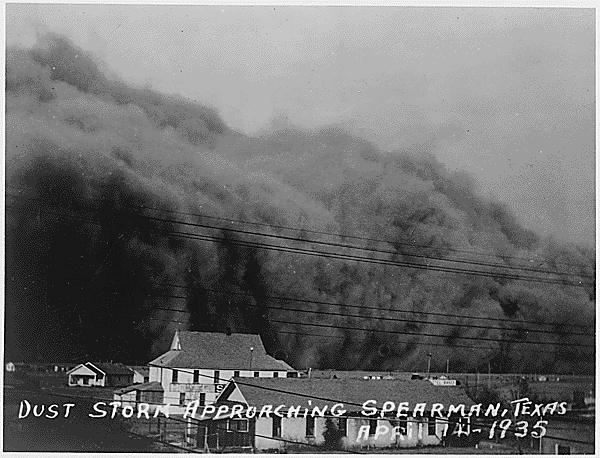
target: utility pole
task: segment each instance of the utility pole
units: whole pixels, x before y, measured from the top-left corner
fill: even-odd
[[[447,358],[446,371],[446,375],[449,375],[449,358]]]
[[[250,372],[252,371],[253,355],[254,347],[250,347],[250,363],[249,368]],[[252,376],[252,374],[249,375]]]
[[[489,361],[488,362],[488,389],[491,389],[491,365]]]
[[[427,354],[428,358],[427,373],[427,379],[429,379],[430,374],[431,358],[432,354],[430,353]]]

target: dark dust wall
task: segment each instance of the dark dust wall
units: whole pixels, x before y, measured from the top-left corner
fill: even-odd
[[[422,369],[430,351],[434,369],[451,357],[454,371],[493,365],[493,371],[592,371],[592,364],[582,356],[591,350],[570,344],[593,341],[592,337],[572,336],[570,325],[588,325],[594,322],[594,289],[451,273],[275,252],[235,242],[253,240],[250,235],[213,230],[220,242],[173,236],[184,229],[174,220],[198,221],[180,214],[145,213],[174,221],[159,221],[136,215],[132,209],[149,208],[197,213],[298,228],[297,232],[273,228],[274,233],[303,237],[316,230],[388,240],[375,246],[396,252],[391,259],[413,261],[412,252],[439,258],[472,258],[509,266],[531,260],[545,270],[568,270],[574,281],[593,274],[595,254],[588,249],[540,237],[521,226],[504,206],[479,197],[469,176],[448,172],[424,146],[408,151],[382,152],[371,144],[336,129],[304,131],[289,129],[251,138],[229,130],[214,110],[181,98],[133,87],[105,76],[96,60],[61,37],[47,35],[32,49],[8,49],[6,77],[6,152],[8,204],[6,226],[6,355],[7,359],[108,359],[143,362],[164,348],[176,328],[261,333],[269,350],[299,367]],[[314,310],[340,312],[334,316],[267,309],[267,296],[284,296],[369,306],[363,310],[304,304]],[[415,321],[401,322],[377,319],[392,316],[389,309],[464,315],[451,321],[465,326],[449,327],[431,323],[430,315],[401,314]],[[529,334],[526,327],[506,320],[525,320],[565,324],[542,327],[549,333]],[[329,339],[306,335],[324,330],[276,321],[330,324]],[[471,344],[475,349],[426,346],[425,342]],[[491,318],[490,328],[468,326],[479,317]],[[279,301],[284,308],[299,308],[297,303]],[[520,344],[524,335],[540,345]],[[370,333],[343,328],[358,327],[376,330]],[[464,341],[464,337],[490,339]],[[185,290],[164,285],[184,285]],[[281,331],[299,332],[296,337]]]

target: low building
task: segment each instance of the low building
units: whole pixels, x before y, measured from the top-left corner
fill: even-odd
[[[149,370],[148,366],[128,366],[133,372],[134,373],[133,378],[133,382],[134,384],[139,383],[145,383],[149,382]]]
[[[539,452],[542,454],[575,454],[579,455],[588,454],[594,454],[595,448],[595,423],[593,418],[560,418],[556,416],[548,419],[548,423],[546,427],[546,435],[542,437],[539,446]]]
[[[232,377],[281,378],[297,376],[297,371],[283,361],[274,358],[268,354],[259,335],[249,334],[184,331],[176,331],[169,350],[149,363],[149,381],[161,383],[164,389],[163,403],[178,406],[173,412],[183,411],[185,405],[198,399],[201,405],[214,403],[218,395]]]
[[[113,397],[115,401],[121,402],[121,407],[130,406],[136,409],[140,403],[146,403],[152,406],[158,405],[162,403],[164,392],[162,385],[158,382],[145,382],[147,383],[135,384],[115,391]]]
[[[271,379],[233,379],[218,397],[216,405],[255,407],[259,412],[263,407],[285,405],[284,413],[290,407],[299,407],[300,411],[334,406],[336,399],[344,402],[345,413],[340,416],[324,415],[297,417],[279,416],[200,421],[196,441],[196,447],[213,451],[244,448],[255,451],[292,449],[306,445],[324,445],[333,432],[339,439],[333,447],[344,450],[379,448],[400,448],[441,445],[456,427],[469,422],[468,418],[449,417],[446,411],[432,415],[430,410],[435,402],[445,406],[464,404],[467,411],[473,403],[463,390],[455,386],[437,386],[425,380],[363,379],[310,379],[306,378],[286,379]],[[386,400],[397,404],[407,402],[408,415],[397,419],[395,411],[384,416],[365,416],[361,414],[363,403],[370,400],[377,400],[379,409]],[[426,410],[420,415],[411,415],[417,403],[426,403]]]
[[[96,386],[107,387],[112,386],[117,387],[131,385],[133,381],[134,374],[132,370],[120,363],[111,363],[86,362],[75,367],[67,372],[69,386]]]

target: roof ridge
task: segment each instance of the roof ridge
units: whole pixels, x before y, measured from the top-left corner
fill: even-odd
[[[188,334],[192,333],[199,334],[209,334],[228,335],[226,336],[235,335],[239,335],[256,336],[260,337],[260,334],[256,333],[252,333],[230,332],[232,333],[213,331],[200,331],[182,330],[177,331],[181,334],[184,333],[188,333]]]

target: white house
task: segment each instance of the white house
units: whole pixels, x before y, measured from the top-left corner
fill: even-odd
[[[182,407],[171,410],[176,413],[188,403],[198,399],[201,405],[214,403],[218,394],[232,377],[275,378],[296,377],[298,372],[282,360],[278,360],[268,355],[259,335],[249,334],[184,331],[176,331],[169,350],[149,363],[149,382],[160,382],[164,389],[163,403]]]
[[[240,419],[209,420],[199,421],[195,447],[217,451],[224,451],[242,448],[255,451],[295,449],[301,444],[312,445],[324,445],[327,417],[331,419],[330,429],[335,429],[340,438],[337,449],[402,448],[439,445],[452,435],[458,422],[465,426],[470,420],[453,417],[450,421],[446,410],[432,414],[430,410],[435,403],[443,404],[445,410],[451,405],[465,404],[466,413],[474,403],[460,388],[453,386],[436,386],[426,380],[360,379],[319,379],[298,378],[294,379],[267,379],[251,380],[235,379],[228,384],[216,401],[216,405],[240,405],[246,408],[254,406],[259,413],[263,407],[285,405],[282,416],[272,415],[268,417],[246,419],[244,414]],[[398,404],[405,401],[408,414],[397,419],[395,411],[383,415],[365,416],[361,414],[363,402],[376,399],[379,409],[386,400]],[[284,413],[291,407],[299,407],[301,413],[306,409],[332,407],[337,400],[344,402],[343,408],[346,412],[342,416],[332,417],[330,409],[325,415],[289,417]],[[413,415],[413,410],[418,403],[427,403],[423,414]]]
[[[75,367],[67,372],[69,386],[125,386],[133,383],[133,371],[122,364],[118,363],[98,363],[86,362]]]

